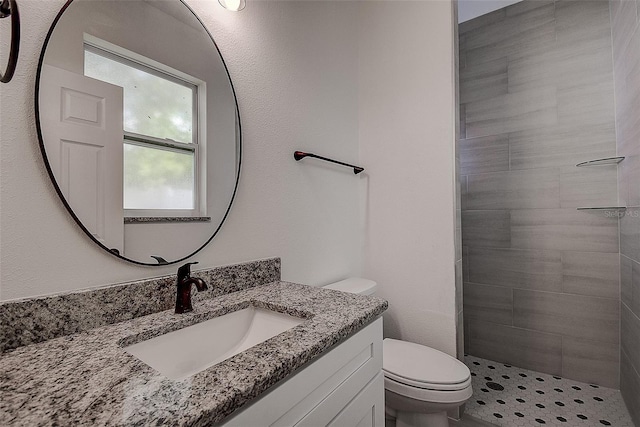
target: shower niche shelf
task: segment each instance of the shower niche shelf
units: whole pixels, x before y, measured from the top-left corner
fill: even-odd
[[[597,159],[592,160],[583,162],[576,164],[576,167],[596,166],[601,165],[617,165],[626,158],[623,156],[616,157],[612,157]],[[618,214],[615,216],[619,216],[619,214],[627,209],[625,206],[603,206],[601,207],[578,207],[577,210],[580,211],[614,211]]]
[[[598,159],[582,162],[575,165],[578,167],[592,166],[605,165],[615,165],[619,163],[625,159],[624,155],[619,157],[614,157]]]

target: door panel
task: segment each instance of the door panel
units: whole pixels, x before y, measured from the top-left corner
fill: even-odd
[[[97,240],[109,248],[124,253],[123,171],[123,88],[44,64],[42,69],[40,98],[43,139],[49,163],[65,198],[82,223]]]

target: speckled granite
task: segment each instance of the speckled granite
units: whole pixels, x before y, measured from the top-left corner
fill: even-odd
[[[124,217],[124,224],[150,223],[165,223],[188,222],[210,222],[212,217]]]
[[[277,282],[197,302],[194,313],[180,315],[166,311],[17,349],[0,356],[0,425],[24,426],[75,425],[143,426],[158,425],[204,426],[219,422],[281,380],[292,374],[296,369],[320,356],[327,349],[344,340],[380,315],[387,307],[387,302],[381,299],[283,282]],[[184,380],[171,381],[123,350],[121,346],[217,316],[250,304],[266,307],[308,318],[302,324]]]
[[[93,328],[124,321],[169,309],[175,306],[176,290],[176,275],[171,275],[80,292],[0,303],[0,352],[43,341],[88,330]],[[280,280],[280,258],[267,259],[197,271],[193,271],[192,276],[203,278],[210,289],[202,293],[194,293],[194,302],[255,286],[259,286]]]

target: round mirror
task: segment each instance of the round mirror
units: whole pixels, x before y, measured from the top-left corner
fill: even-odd
[[[180,0],[69,0],[52,25],[41,53],[36,86],[36,120],[41,149],[50,177],[66,208],[81,227],[97,244],[114,255],[137,264],[153,265],[179,262],[199,251],[214,237],[228,214],[238,183],[241,155],[240,121],[236,97],[226,66],[212,37],[192,10]]]

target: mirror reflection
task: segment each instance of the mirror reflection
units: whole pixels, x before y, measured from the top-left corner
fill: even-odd
[[[192,11],[181,0],[75,0],[66,4],[53,26],[43,49],[39,71],[37,101],[37,116],[42,151],[51,177],[65,205],[87,234],[105,249],[132,262],[150,264],[181,261],[206,245],[224,221],[234,195],[239,174],[241,148],[237,104],[232,85],[222,58],[209,34]]]

